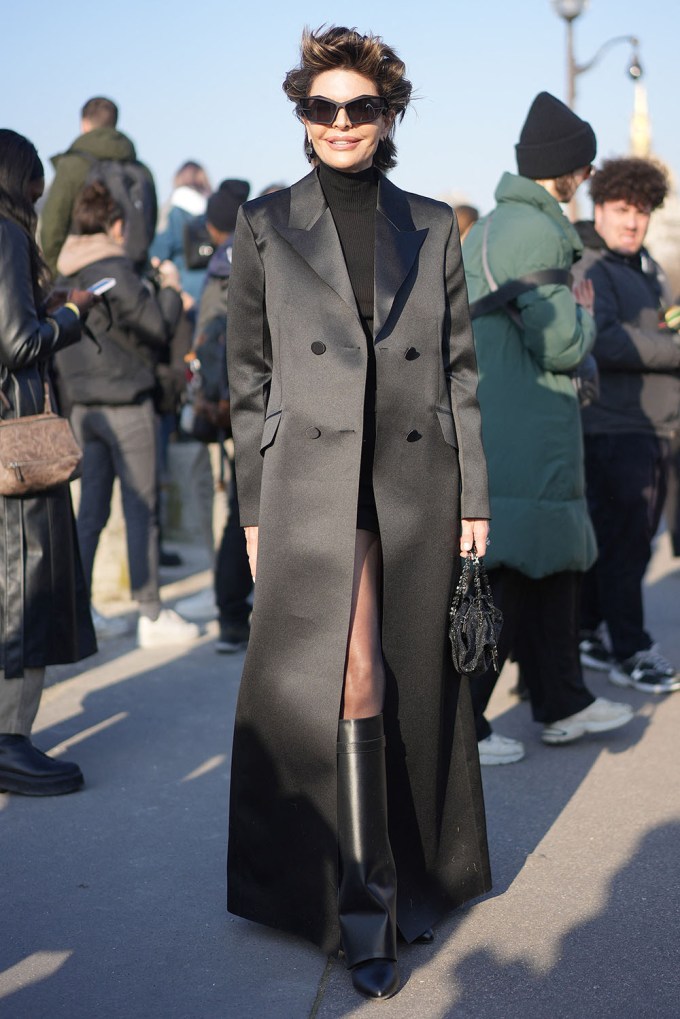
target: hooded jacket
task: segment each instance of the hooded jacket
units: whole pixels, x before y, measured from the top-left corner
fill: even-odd
[[[670,303],[670,296],[662,269],[643,247],[636,255],[622,255],[609,249],[591,223],[585,222],[577,225],[587,249],[578,268],[578,274],[591,280],[595,291],[594,310],[597,332],[594,350],[600,375],[600,397],[583,411],[583,427],[586,434],[645,433],[671,438],[680,425],[680,336],[660,324],[660,310]]]
[[[101,347],[85,337],[77,349],[66,349],[55,358],[61,384],[69,403],[115,405],[133,404],[152,394],[155,387],[155,368],[161,352],[167,345],[180,317],[182,306],[181,297],[173,288],[165,287],[156,294],[152,285],[142,280],[135,272],[132,263],[119,246],[104,233],[90,235],[69,235],[58,260],[58,269],[66,285],[85,289],[104,277],[115,277],[116,285],[105,295],[111,319],[104,305],[97,305],[88,316],[88,327]]]
[[[98,160],[116,160],[124,162],[137,160],[135,146],[126,135],[114,128],[104,127],[94,129],[79,136],[65,153],[54,156],[51,161],[55,169],[55,176],[46,198],[41,218],[40,239],[45,259],[53,273],[56,269],[59,254],[69,232],[75,199],[92,166],[92,157]],[[153,186],[153,179],[150,171],[145,168]],[[155,220],[156,209],[152,212]]]
[[[578,400],[569,374],[594,345],[595,325],[591,316],[576,304],[567,285],[545,285],[521,295],[516,301],[522,324],[518,325],[503,310],[479,317],[473,324],[479,371],[479,399],[491,497],[492,541],[485,562],[489,568],[507,566],[535,579],[564,571],[584,571],[594,562],[596,547],[585,499],[582,432]],[[488,230],[488,260],[492,276],[499,285],[534,271],[546,269],[570,269],[582,250],[581,241],[554,198],[542,186],[528,178],[507,173],[502,177],[495,194],[497,203]],[[491,292],[483,266],[484,218],[474,225],[463,244],[463,256],[470,302],[475,301]]]
[[[151,257],[158,257],[160,261],[169,260],[173,262],[179,271],[183,290],[199,301],[207,270],[187,268],[184,241],[184,227],[192,221],[205,222],[206,197],[194,188],[184,185],[174,190],[167,209],[161,216],[158,226],[158,231],[149,252]]]

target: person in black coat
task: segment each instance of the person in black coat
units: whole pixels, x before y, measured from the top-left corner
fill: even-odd
[[[461,554],[486,548],[489,511],[474,354],[457,226],[450,206],[399,190],[382,173],[395,164],[394,122],[407,108],[411,89],[402,60],[381,39],[342,27],[303,35],[301,64],[287,75],[284,88],[302,123],[312,172],[292,187],[247,203],[238,212],[229,295],[227,351],[239,502],[256,589],[251,634],[240,690],[234,736],[229,837],[228,908],[236,914],[307,937],[329,953],[342,949],[356,989],[369,998],[387,998],[398,991],[397,928],[408,941],[432,940],[431,925],[464,901],[486,891],[490,882],[477,749],[467,682],[453,672],[447,633],[448,608]]]
[[[585,578],[582,602],[581,656],[584,664],[607,672],[613,684],[654,693],[668,693],[680,689],[680,671],[660,653],[644,623],[642,585],[664,504],[671,457],[671,443],[680,426],[680,344],[677,332],[667,327],[663,311],[672,303],[662,270],[645,249],[644,242],[652,212],[662,204],[668,191],[668,178],[660,166],[646,159],[628,157],[606,160],[592,178],[590,188],[594,206],[594,228],[584,230],[587,249],[576,271],[594,283],[597,336],[593,350],[600,372],[600,395],[583,412],[584,440],[588,506],[598,539],[599,557]],[[603,623],[610,645],[603,641]]]
[[[73,223],[78,233],[69,235],[60,255],[57,267],[69,284],[87,287],[108,276],[117,281],[106,297],[107,309],[100,307],[92,314],[89,327],[97,342],[84,343],[76,355],[66,349],[56,358],[60,379],[71,408],[71,420],[84,452],[77,527],[87,586],[90,590],[94,560],[100,534],[108,519],[115,476],[120,479],[132,593],[139,606],[138,643],[145,648],[193,641],[199,629],[169,609],[162,609],[159,595],[156,424],[153,397],[157,356],[167,344],[182,310],[179,281],[162,279],[159,294],[139,277],[123,249],[124,229],[122,213],[101,181],[84,186],[74,206]]]
[[[76,764],[52,759],[35,748],[30,738],[44,683],[46,665],[72,663],[97,651],[79,557],[68,484],[62,484],[35,495],[0,497],[0,778],[0,791],[36,796],[69,793],[83,785],[83,775]],[[33,208],[44,188],[44,169],[33,144],[16,132],[4,129],[0,131],[0,411],[3,419],[24,417],[43,411],[45,379],[50,387],[49,360],[54,353],[81,340],[81,318],[94,304],[93,296],[78,289],[46,301],[49,275],[35,241],[36,216]]]

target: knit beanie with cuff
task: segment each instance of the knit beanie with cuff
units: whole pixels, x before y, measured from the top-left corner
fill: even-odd
[[[516,149],[518,174],[536,180],[554,179],[591,164],[596,156],[596,137],[590,124],[579,117],[567,106],[548,92],[540,92],[534,100],[524,123]]]

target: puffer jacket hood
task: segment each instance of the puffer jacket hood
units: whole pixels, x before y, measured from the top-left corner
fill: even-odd
[[[94,129],[79,136],[65,153],[58,154],[52,157],[51,161],[56,171],[59,161],[65,157],[85,153],[97,159],[108,159],[124,161],[136,160],[136,151],[133,143],[126,135],[114,128],[105,127]]]
[[[57,264],[57,269],[60,274],[67,277],[74,275],[87,266],[102,259],[119,258],[126,258],[124,250],[104,232],[90,235],[69,235],[61,251]]]

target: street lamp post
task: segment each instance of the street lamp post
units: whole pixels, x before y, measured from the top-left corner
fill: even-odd
[[[592,59],[582,64],[577,63],[574,54],[573,31],[573,22],[588,8],[589,0],[551,0],[552,5],[557,14],[565,21],[566,28],[567,96],[567,105],[573,110],[575,105],[577,77],[591,69],[609,48],[621,42],[627,42],[633,47],[627,73],[635,82],[642,77],[642,70],[638,55],[639,39],[630,35],[617,36],[608,40],[599,47]],[[578,217],[578,205],[576,195],[569,202],[569,218],[574,222]]]
[[[629,35],[618,36],[608,40],[599,48],[591,60],[582,64],[577,63],[574,55],[573,34],[573,23],[587,8],[589,0],[552,0],[552,5],[557,14],[565,21],[567,44],[567,103],[570,108],[574,109],[576,94],[576,78],[591,69],[608,49],[614,45],[623,42],[629,43],[632,49],[630,62],[628,68],[628,74],[634,81],[639,79],[643,74],[638,55],[639,40],[635,36]]]

